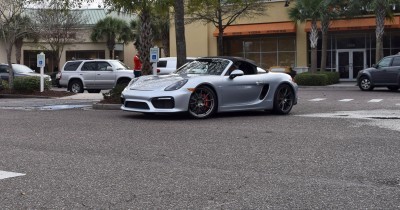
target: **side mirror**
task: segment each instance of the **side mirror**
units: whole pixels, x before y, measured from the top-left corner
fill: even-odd
[[[107,66],[106,70],[109,71],[113,71],[113,68],[111,66]]]
[[[241,70],[237,69],[233,71],[232,71],[230,75],[229,76],[230,79],[233,79],[238,76],[243,76],[244,74],[245,73]]]
[[[378,68],[378,65],[374,64],[371,66],[374,68]]]

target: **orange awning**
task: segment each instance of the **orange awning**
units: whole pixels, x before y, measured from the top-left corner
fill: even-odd
[[[224,31],[223,36],[239,36],[248,35],[269,34],[291,33],[296,33],[296,28],[294,22],[281,22],[277,23],[272,23],[254,24],[232,25],[228,26]],[[218,36],[218,29],[216,29],[213,34],[214,36]]]
[[[360,30],[364,30],[375,29],[376,27],[376,21],[375,17],[368,17],[366,18],[360,18],[344,20],[333,20],[329,29],[329,31],[341,31]],[[400,28],[400,16],[396,16],[393,20],[385,20],[385,28]],[[309,32],[311,29],[311,21],[307,21],[305,29],[306,32]],[[320,29],[320,22],[318,22],[318,26]]]

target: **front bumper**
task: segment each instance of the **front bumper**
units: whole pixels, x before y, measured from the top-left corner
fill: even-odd
[[[121,109],[125,111],[137,112],[148,113],[171,113],[184,112],[188,111],[189,100],[191,93],[189,90],[163,91],[151,91],[129,90],[124,90],[121,95],[121,102],[122,104]]]

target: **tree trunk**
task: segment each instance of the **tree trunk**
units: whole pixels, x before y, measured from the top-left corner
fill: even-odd
[[[17,39],[15,43],[16,52],[15,50],[16,63],[19,64],[21,63],[21,54],[23,42],[23,39]]]
[[[152,66],[150,62],[150,50],[153,46],[153,41],[151,25],[151,21],[150,12],[149,8],[144,8],[139,15],[140,20],[142,24],[140,34],[140,53],[139,55],[142,62],[142,73],[143,75],[147,75],[152,73]]]
[[[12,68],[11,53],[12,55],[13,43],[11,42],[9,42],[6,46],[7,62],[8,64],[11,69],[11,71],[9,73],[9,87],[12,91],[14,88],[14,83],[13,85],[14,79],[14,70]]]
[[[222,12],[220,6],[217,11],[218,21],[218,30],[217,51],[217,55],[222,55],[224,54],[223,43],[223,35],[224,31],[222,19]]]
[[[326,70],[327,56],[327,51],[328,37],[328,33],[330,22],[325,20],[326,21],[321,21],[321,31],[322,35],[321,58],[321,65],[320,67],[321,71],[325,71]]]
[[[184,15],[184,1],[182,0],[175,0],[174,4],[175,12],[175,22],[176,38],[177,58],[177,67],[175,68],[178,68],[185,64],[187,55],[186,54],[186,45],[185,36]]]
[[[384,57],[383,50],[383,43],[384,27],[386,12],[385,8],[378,8],[376,13],[376,52],[375,63],[377,63]]]
[[[316,20],[312,20],[310,36],[310,40],[311,54],[311,67],[310,72],[312,73],[316,73],[317,69],[317,53],[318,35],[318,31],[317,24]]]
[[[322,46],[321,57],[321,64],[320,69],[321,71],[325,71],[326,67],[327,57],[327,34],[328,33],[324,32],[322,34],[322,44],[321,48]]]

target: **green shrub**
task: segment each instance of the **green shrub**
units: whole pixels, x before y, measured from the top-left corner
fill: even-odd
[[[323,74],[327,75],[328,79],[327,83],[328,85],[332,84],[336,84],[340,82],[339,81],[340,77],[339,72],[335,72],[321,71],[323,72],[318,72],[319,74]]]
[[[307,86],[324,86],[328,84],[328,76],[325,74],[319,74],[321,73],[314,74],[307,72],[303,73],[301,73],[296,75],[295,78],[295,80],[298,85]]]
[[[109,92],[103,93],[104,100],[105,100],[110,103],[120,103],[120,99],[122,91],[123,91],[126,86],[126,84],[124,85],[117,85],[112,89]]]
[[[8,90],[9,89],[9,85],[7,81],[5,80],[0,80],[1,82],[0,86],[0,90]]]
[[[21,92],[30,93],[36,91],[40,91],[40,77],[34,76],[29,76],[25,77],[15,77],[14,80],[14,90]],[[44,89],[47,90],[49,90],[51,86],[51,82],[50,81],[45,79]]]

